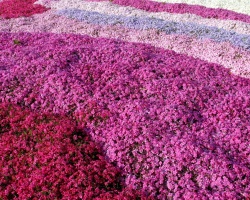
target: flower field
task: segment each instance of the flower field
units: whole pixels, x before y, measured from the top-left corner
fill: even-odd
[[[180,200],[250,200],[250,11],[247,0],[230,1],[218,0],[108,0],[0,0],[0,200],[18,199],[23,200],[39,199],[130,200]]]

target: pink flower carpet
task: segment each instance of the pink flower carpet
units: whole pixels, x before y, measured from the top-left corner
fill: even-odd
[[[250,11],[245,0],[228,3],[223,0],[210,0],[208,4],[201,0],[108,0],[0,0],[0,200],[62,199],[67,200],[188,200],[250,200]]]

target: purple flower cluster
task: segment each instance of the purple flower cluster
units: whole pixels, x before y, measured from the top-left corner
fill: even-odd
[[[0,195],[1,199],[93,199],[105,200],[114,199],[118,200],[123,199],[134,199],[138,198],[147,199],[139,193],[124,185],[123,177],[120,170],[106,161],[100,149],[90,138],[87,134],[78,128],[75,123],[64,116],[57,116],[49,114],[39,114],[33,113],[28,110],[24,110],[17,106],[11,104],[1,103],[0,106],[0,172]]]
[[[124,16],[112,15],[101,14],[96,12],[92,12],[83,10],[73,9],[69,9],[63,10],[58,11],[58,14],[67,16],[71,18],[75,18],[82,21],[86,21],[90,23],[101,25],[116,25],[118,24],[125,27],[132,29],[146,30],[151,29],[155,29],[164,33],[169,34],[187,35],[199,38],[206,38],[211,39],[217,42],[223,42],[228,41],[237,47],[241,47],[245,49],[250,50],[250,36],[243,34],[238,34],[235,32],[217,28],[218,27],[212,27],[200,25],[193,23],[179,23],[146,17],[128,17]]]
[[[124,42],[117,40],[99,38],[95,39],[88,36],[61,34],[0,33],[0,102],[12,102],[36,111],[42,111],[67,114],[70,118],[75,119],[79,126],[86,127],[93,140],[101,145],[108,161],[118,166],[126,176],[125,181],[127,186],[141,191],[146,195],[158,199],[243,199],[249,197],[250,185],[250,148],[249,144],[250,134],[250,80],[233,75],[224,67],[170,51],[144,44]],[[53,148],[57,148],[53,142]]]

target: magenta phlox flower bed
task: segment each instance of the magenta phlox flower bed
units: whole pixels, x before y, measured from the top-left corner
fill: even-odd
[[[12,104],[0,103],[1,127],[0,125],[1,135],[0,150],[3,157],[0,162],[1,184],[0,196],[6,199],[31,199],[35,198],[44,199],[50,199],[61,198],[66,199],[71,198],[75,199],[77,196],[84,199],[119,199],[124,198],[131,199],[143,197],[137,192],[124,186],[123,177],[120,170],[106,161],[100,149],[89,137],[83,129],[77,128],[74,122],[63,116],[47,114],[39,114],[33,113],[28,110],[24,110],[19,107]]]
[[[250,77],[249,29],[249,15],[235,12],[224,8],[220,10],[197,5],[162,3],[154,1],[109,1],[75,1],[67,0],[26,2],[31,7],[39,9],[33,12],[23,10],[14,14],[6,14],[0,9],[0,94],[0,199],[134,199],[219,199],[248,199],[250,195]],[[188,21],[194,20],[196,24],[189,30],[190,22],[178,22],[180,14]],[[9,0],[3,0],[0,5],[15,5]],[[173,28],[167,17],[177,18]],[[221,23],[218,28],[206,25],[205,20],[212,24]],[[203,37],[195,36],[204,28]],[[202,8],[205,13],[200,13],[197,8]]]

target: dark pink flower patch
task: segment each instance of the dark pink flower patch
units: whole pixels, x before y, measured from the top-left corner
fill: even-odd
[[[42,13],[48,10],[49,9],[41,5],[35,4],[33,3],[37,1],[35,0],[5,0],[2,2],[0,2],[0,16],[4,18],[9,18],[28,17],[34,15],[32,14]]]
[[[12,104],[0,103],[0,110],[0,199],[97,199],[133,199],[142,197],[139,193],[129,188],[124,186],[122,174],[116,167],[108,163],[104,158],[99,147],[96,145],[84,131],[76,127],[75,123],[65,117],[57,115],[43,114],[42,115],[30,112]]]

